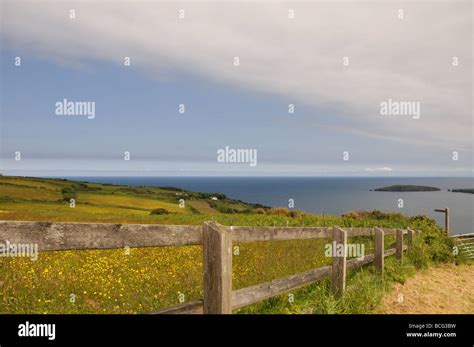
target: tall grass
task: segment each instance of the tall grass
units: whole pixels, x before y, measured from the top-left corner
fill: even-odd
[[[462,263],[469,262],[461,256],[456,256],[453,250],[453,242],[436,224],[433,220],[425,217],[414,217],[408,219],[408,226],[414,229],[421,229],[422,233],[414,238],[402,263],[393,257],[386,258],[383,278],[376,272],[375,267],[371,264],[358,269],[354,269],[348,273],[346,291],[341,295],[332,294],[330,279],[326,279],[301,289],[293,291],[238,310],[237,313],[254,313],[273,314],[277,313],[304,314],[368,314],[377,312],[382,299],[393,287],[395,283],[404,283],[419,270],[425,269],[434,264],[450,262]]]

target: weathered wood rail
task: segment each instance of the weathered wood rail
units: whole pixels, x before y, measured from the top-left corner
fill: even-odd
[[[333,289],[335,293],[343,292],[346,285],[346,273],[348,269],[359,267],[374,262],[377,269],[383,276],[384,258],[394,255],[401,261],[407,246],[403,238],[407,234],[408,244],[419,231],[381,228],[302,227],[271,227],[223,226],[214,222],[205,222],[202,226],[182,225],[154,225],[44,222],[10,221],[0,221],[0,241],[21,244],[38,244],[38,251],[48,251],[102,249],[197,245],[203,245],[203,275],[204,293],[203,300],[199,300],[161,309],[151,313],[207,313],[211,314],[230,313],[234,310],[318,281],[324,278],[332,278]],[[347,237],[366,236],[375,237],[375,253],[356,259],[347,259],[345,254],[332,257],[332,265],[318,268],[302,273],[236,290],[232,290],[232,242],[251,242],[281,240],[296,240],[326,238],[346,247]],[[396,235],[395,248],[384,250],[384,235]]]

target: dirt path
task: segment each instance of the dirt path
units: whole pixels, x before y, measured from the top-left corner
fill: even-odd
[[[381,309],[381,313],[401,314],[431,313],[435,314],[452,313],[474,313],[474,265],[463,265],[457,266],[452,264],[441,265],[418,273],[413,277],[408,279],[404,285],[400,284],[396,285],[391,293],[386,295],[383,301]]]

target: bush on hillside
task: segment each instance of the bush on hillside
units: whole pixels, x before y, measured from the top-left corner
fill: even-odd
[[[156,208],[158,209],[153,209],[150,213],[150,215],[158,215],[169,214],[169,213],[166,209],[162,208]]]
[[[446,234],[446,232],[439,227],[434,219],[424,216],[409,217],[409,227],[414,230],[422,230],[421,234],[417,235],[413,243],[412,250],[409,254],[411,254],[414,264],[421,267],[426,267],[428,261],[437,262],[447,262],[455,260],[454,249],[454,240]]]
[[[272,208],[264,210],[262,214],[272,215],[277,216],[281,216],[295,218],[303,216],[303,212],[296,210],[291,210],[287,208]]]
[[[361,219],[368,218],[378,220],[383,220],[400,219],[404,217],[399,213],[389,212],[383,212],[378,210],[374,210],[372,211],[349,211],[343,214],[342,217],[349,218],[357,219]]]
[[[63,201],[69,201],[72,199],[76,199],[77,197],[76,191],[71,187],[66,187],[61,190]]]
[[[87,184],[82,182],[78,182],[73,184],[73,188],[78,191],[99,191],[103,189],[100,187],[92,187],[88,185]]]
[[[266,210],[262,208],[256,208],[254,211],[255,214],[266,214]]]

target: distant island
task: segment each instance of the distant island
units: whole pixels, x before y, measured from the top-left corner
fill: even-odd
[[[455,192],[466,193],[474,194],[474,188],[468,188],[466,189],[452,189],[451,192]]]
[[[398,192],[419,192],[436,191],[440,191],[440,189],[436,187],[427,186],[413,185],[394,185],[390,186],[374,189],[374,191]]]

